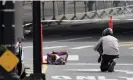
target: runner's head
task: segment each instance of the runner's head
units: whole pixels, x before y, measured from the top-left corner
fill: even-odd
[[[113,30],[110,28],[105,28],[107,29],[104,29],[103,33],[102,31],[102,36],[113,35]]]

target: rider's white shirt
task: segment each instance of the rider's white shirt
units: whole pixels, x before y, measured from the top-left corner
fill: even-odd
[[[100,39],[97,44],[96,46],[99,45],[100,42],[102,42],[103,48],[103,54],[112,55],[119,55],[119,48],[118,39],[115,38],[115,37],[108,35],[106,36],[105,36],[101,38]]]

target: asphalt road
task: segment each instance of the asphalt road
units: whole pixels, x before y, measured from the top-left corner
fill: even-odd
[[[117,64],[115,67],[115,72],[109,73],[111,72],[100,72],[99,66],[100,66],[98,62],[97,61],[98,55],[99,57],[98,53],[93,50],[93,46],[94,46],[101,35],[101,33],[96,33],[96,35],[93,31],[91,32],[78,32],[80,33],[69,32],[54,34],[48,34],[44,36],[44,40],[43,47],[44,45],[43,52],[44,57],[48,52],[55,51],[61,51],[65,50],[67,51],[69,55],[67,64],[65,65],[60,66],[54,65],[44,65],[43,70],[43,72],[46,72],[46,79],[49,80],[133,80],[133,39],[132,35],[128,35],[132,33],[133,32],[123,32],[123,34],[115,34],[115,36],[119,39],[120,49],[120,57],[121,58],[117,59]],[[31,67],[31,69],[26,71],[29,73],[32,73],[32,56],[33,58],[32,40],[28,40],[23,42],[24,50],[24,56],[25,66]]]

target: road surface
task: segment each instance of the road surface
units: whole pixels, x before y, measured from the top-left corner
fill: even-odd
[[[133,80],[133,38],[130,32],[123,32],[123,34],[115,34],[115,36],[119,39],[120,49],[120,57],[121,58],[117,59],[117,64],[115,67],[115,72],[109,73],[111,72],[100,72],[99,66],[100,66],[98,62],[97,61],[98,55],[99,57],[98,53],[93,50],[93,46],[94,46],[101,35],[101,33],[96,33],[92,31],[88,32],[78,32],[80,33],[69,32],[54,34],[49,34],[44,36],[43,50],[44,54],[43,53],[44,57],[48,52],[55,51],[60,51],[65,50],[67,51],[69,55],[67,64],[65,65],[60,66],[54,65],[44,65],[43,70],[43,72],[46,72],[46,79],[49,80]],[[32,40],[28,40],[23,43],[24,49],[24,55],[25,65],[29,67],[31,67],[32,67],[32,61],[33,54],[32,45]],[[26,70],[29,72],[27,73],[32,73],[33,69],[31,68],[31,70]]]

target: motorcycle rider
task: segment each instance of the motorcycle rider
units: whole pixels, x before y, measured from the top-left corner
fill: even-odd
[[[48,64],[61,65],[65,65],[67,61],[68,55],[69,54],[65,51],[62,51],[58,52],[52,51],[52,52],[47,54],[47,60]]]
[[[98,52],[99,52],[100,56],[98,60],[98,62],[101,62],[100,68],[102,72],[108,71],[109,72],[114,72],[114,67],[116,64],[116,63],[115,59],[118,58],[119,58],[119,48],[118,39],[113,36],[113,32],[111,28],[106,28],[102,33],[102,37],[101,37],[96,45],[95,44],[94,50]]]

